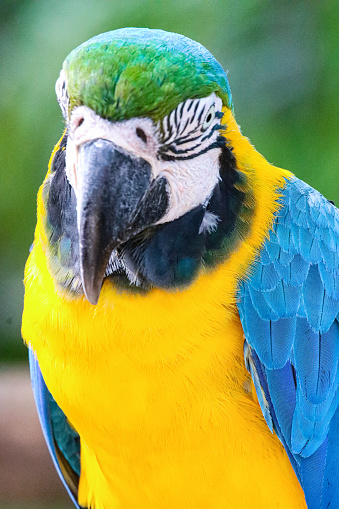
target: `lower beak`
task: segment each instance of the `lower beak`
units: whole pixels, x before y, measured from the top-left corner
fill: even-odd
[[[77,209],[80,251],[80,263],[82,283],[86,297],[92,304],[97,304],[106,268],[113,249],[147,227],[156,222],[166,213],[168,206],[167,181],[163,177],[152,181],[151,167],[148,162],[131,154],[107,140],[101,139],[97,139],[85,143],[79,147],[77,174]]]

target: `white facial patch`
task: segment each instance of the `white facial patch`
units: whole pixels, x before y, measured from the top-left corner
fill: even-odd
[[[136,118],[125,121],[112,123],[108,120],[102,118],[89,108],[85,106],[75,107],[72,112],[68,127],[68,137],[66,149],[66,173],[69,181],[77,195],[77,173],[82,170],[78,166],[78,151],[81,144],[98,139],[104,139],[110,141],[130,153],[146,160],[152,165],[159,148],[159,144],[157,140],[156,129],[152,120],[145,118]]]
[[[100,138],[111,141],[123,150],[147,161],[151,166],[153,179],[163,175],[167,179],[169,187],[169,209],[167,214],[158,222],[162,223],[174,220],[200,204],[204,204],[211,195],[219,179],[219,159],[221,148],[217,141],[219,135],[222,101],[214,93],[207,97],[200,99],[189,99],[180,104],[167,116],[156,124],[151,119],[139,117],[119,122],[112,122],[102,118],[87,106],[80,106],[73,109],[68,124],[68,137],[66,149],[66,174],[77,196],[78,192],[77,182],[81,168],[78,163],[78,152],[81,144]]]
[[[170,206],[168,212],[158,223],[162,223],[171,221],[183,215],[199,205],[204,204],[211,195],[215,186],[219,179],[219,164],[220,148],[215,148],[192,159],[187,160],[162,162],[159,174],[163,175],[166,177],[170,187]]]

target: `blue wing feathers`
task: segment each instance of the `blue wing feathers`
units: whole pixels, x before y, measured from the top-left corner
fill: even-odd
[[[257,290],[266,291],[274,289],[279,280],[279,276],[275,270],[272,262],[268,265],[261,265],[260,270],[257,271],[253,276],[252,282],[252,286]]]
[[[54,438],[61,452],[78,476],[80,476],[80,439],[78,434],[70,425],[67,418],[55,401],[51,394],[48,392],[48,400],[53,428],[53,432]]]
[[[291,317],[287,318],[282,318],[278,321],[272,322],[271,327],[271,340],[273,352],[273,359],[274,363],[273,368],[279,369],[284,366],[289,358],[295,334],[296,324],[296,317]],[[283,341],[280,339],[283,338]]]
[[[293,234],[293,232],[289,226],[286,226],[282,224],[278,223],[275,229],[277,244],[286,252],[296,252],[295,248],[295,244]],[[271,241],[275,242],[274,241],[274,240],[271,235]],[[298,233],[299,236],[299,230],[297,233]]]
[[[281,281],[285,282],[286,284],[294,286],[298,286],[303,285],[306,279],[309,269],[309,265],[299,254],[295,254],[292,259],[290,263],[282,263],[279,259],[274,261],[274,267],[279,275]]]
[[[289,265],[294,257],[294,253],[283,251],[285,250],[281,249],[279,250],[279,254],[277,258],[279,262],[282,266]]]
[[[277,317],[276,319],[286,317],[291,317],[295,316],[299,308],[300,302],[300,293],[297,287],[287,285],[282,279],[273,290],[266,292],[262,293],[263,296],[268,306],[273,310]]]
[[[265,250],[268,254],[270,258],[270,260],[277,260],[282,250],[278,243],[274,242],[270,242],[266,244],[265,249]],[[271,232],[270,235],[271,237],[273,234],[273,232]]]
[[[319,273],[322,283],[327,292],[328,296],[333,297],[335,301],[339,301],[339,282],[338,273],[333,270],[328,269],[323,261],[318,264]]]
[[[309,271],[303,290],[306,315],[310,324],[314,331],[319,331],[326,332],[334,321],[339,311],[339,300],[333,299],[330,295],[335,295],[335,287],[336,283],[325,280],[325,285],[317,265],[311,265]]]
[[[296,403],[296,389],[292,366],[288,361],[284,367],[278,370],[265,370],[270,397],[274,404],[277,421],[282,435],[285,439],[290,450],[291,448],[291,435],[292,419]]]
[[[71,427],[68,423],[66,417],[56,403],[48,390],[41,373],[37,359],[31,349],[29,349],[29,358],[32,386],[39,418],[46,443],[56,469],[74,504],[79,509],[81,509],[77,502],[75,492],[77,488],[72,477],[72,471],[77,476],[80,472],[80,449],[79,436]],[[68,457],[62,455],[65,450]],[[70,482],[66,482],[65,477],[66,475]]]
[[[303,288],[304,289],[303,293],[305,308],[306,315],[309,323],[314,331],[319,331],[320,327],[321,318],[324,298],[324,290],[319,273],[318,267],[315,265],[311,265]]]
[[[328,396],[333,386],[337,369],[338,355],[338,323],[334,322],[328,332],[323,334],[314,332],[310,327],[306,319],[299,319],[297,325],[294,350],[295,358],[295,365],[299,384],[298,385],[309,401],[314,404],[322,403]]]
[[[319,244],[315,236],[315,232],[310,228],[301,228],[300,230],[299,237],[302,257],[306,260],[308,260],[312,263],[318,263],[322,260],[322,256]]]
[[[332,472],[339,474],[339,371],[338,367],[339,351],[339,211],[319,193],[300,180],[292,177],[281,192],[281,207],[277,214],[274,226],[257,259],[249,278],[240,284],[238,307],[246,338],[250,347],[252,361],[247,363],[256,367],[251,369],[257,391],[264,391],[265,398],[261,397],[266,421],[271,421],[290,458],[304,490],[309,508],[339,507],[339,483],[333,482]],[[322,498],[323,505],[318,504]]]
[[[253,306],[259,317],[265,320],[278,320],[279,318],[278,314],[275,312],[274,307],[270,305],[269,301],[267,301],[266,297],[269,292],[262,292],[255,290],[252,286],[249,289],[249,295]]]
[[[337,406],[339,402],[339,390],[338,386],[339,380],[339,371],[337,366],[336,373],[336,378],[334,382],[334,387],[338,387],[334,393],[330,390],[328,395],[322,403],[318,404],[311,403],[300,389],[297,393],[297,405],[301,410],[306,418],[310,421],[317,422],[323,421],[328,425],[332,418],[335,412]],[[327,423],[325,420],[323,419],[327,419]]]
[[[262,376],[262,371],[260,361],[255,362],[254,356],[252,355],[251,348],[245,340],[244,345],[244,356],[246,364],[247,369],[250,371],[256,391],[258,398],[259,404],[261,408],[263,415],[270,430],[273,434],[273,423],[271,415],[269,408],[269,402],[266,396],[267,394],[267,390],[263,389],[261,383]]]
[[[322,496],[322,507],[326,508],[335,509],[339,507],[339,492],[338,488],[339,470],[338,454],[339,446],[339,409],[338,407],[331,421],[328,436],[328,442],[332,445],[327,451],[326,464],[324,472],[324,486]]]
[[[249,344],[254,347],[257,352],[260,359],[265,365],[267,364],[271,366],[273,361],[272,356],[272,348],[270,340],[271,337],[270,332],[270,321],[258,319],[258,315],[253,306],[250,297],[247,300],[247,312],[246,323],[250,325],[247,330],[251,330],[249,337]]]
[[[266,265],[272,263],[272,260],[270,255],[268,251],[264,248],[262,250],[261,257],[261,261],[263,265]]]
[[[294,335],[296,322],[295,317],[289,318],[284,318],[277,321],[273,319],[261,319],[253,304],[250,296],[245,297],[247,302],[246,311],[246,325],[250,328],[251,332],[249,336],[249,343],[256,351],[261,361],[270,368],[279,368],[285,365],[289,355]],[[280,336],[285,338],[285,342],[279,341]],[[259,305],[261,301],[259,298],[256,304]],[[272,313],[274,318],[278,316]]]
[[[328,422],[324,423],[323,421],[313,422],[307,420],[302,413],[299,407],[297,407],[293,417],[292,428],[292,449],[293,453],[298,454],[305,458],[310,456],[319,448],[326,438],[328,433]]]
[[[291,264],[283,264],[280,259],[278,259],[274,261],[274,268],[278,276],[278,282],[289,282],[291,279],[292,275],[291,268]]]
[[[290,443],[287,442],[290,435],[291,422],[295,405],[295,390],[293,370],[289,362],[282,370],[267,370],[260,361],[254,350],[249,347],[249,351],[248,355],[255,368],[261,392],[265,395],[265,399],[269,407],[271,421],[286,450],[292,465],[298,477],[300,478],[300,468],[299,459],[292,454],[290,448]],[[272,403],[271,395],[277,399],[277,407],[279,410],[279,401],[282,402],[280,415],[278,420],[275,408]],[[286,400],[289,403],[286,405]]]
[[[326,506],[321,503],[322,499],[324,474],[326,463],[326,459],[328,448],[328,439],[310,456],[301,460],[300,474],[304,491],[306,495],[306,499],[309,509],[316,509],[325,508]]]

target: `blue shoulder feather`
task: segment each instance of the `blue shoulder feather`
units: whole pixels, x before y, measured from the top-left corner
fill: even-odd
[[[339,305],[339,211],[319,193],[297,178],[291,178],[281,192],[281,207],[277,213],[274,225],[256,260],[249,278],[240,284],[238,296],[238,308],[246,339],[245,359],[252,376],[264,416],[270,428],[274,427],[288,454],[305,493],[306,500],[309,508],[339,507],[339,409],[339,325],[338,321]]]
[[[32,385],[37,409],[43,433],[51,456],[56,469],[74,504],[79,509],[81,509],[77,501],[77,492],[80,473],[80,441],[79,436],[75,430],[71,427],[65,415],[55,401],[50,392],[49,392],[42,376],[38,362],[33,352],[29,348],[29,359]]]

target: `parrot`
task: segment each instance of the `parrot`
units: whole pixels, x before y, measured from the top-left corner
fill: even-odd
[[[225,70],[204,46],[182,35],[149,28],[122,28],[93,37],[66,56],[55,88],[66,125],[51,155],[47,175],[38,193],[36,231],[24,274],[25,294],[21,334],[28,348],[33,391],[43,433],[53,462],[76,508],[95,509],[140,509],[339,508],[339,209],[317,191],[290,172],[270,164],[243,135],[235,119],[231,91]]]

